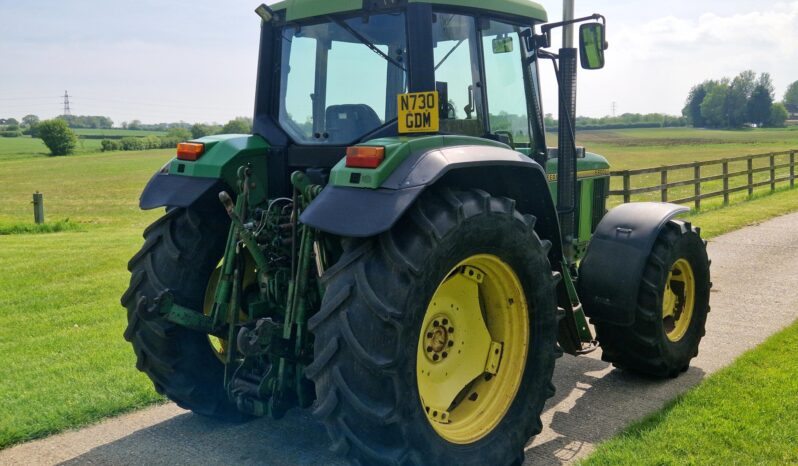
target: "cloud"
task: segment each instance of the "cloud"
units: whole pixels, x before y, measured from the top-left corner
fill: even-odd
[[[627,24],[608,30],[610,45],[607,55],[607,68],[596,75],[584,73],[580,91],[580,114],[606,115],[613,101],[617,101],[622,112],[665,112],[678,114],[691,86],[706,79],[717,79],[726,76],[731,77],[746,69],[772,73],[779,100],[788,84],[798,78],[798,1],[763,6],[760,10],[728,14],[706,13],[693,17],[669,15],[639,24]]]

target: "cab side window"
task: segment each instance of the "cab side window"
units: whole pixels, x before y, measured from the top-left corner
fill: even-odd
[[[440,105],[440,129],[441,133],[459,134],[480,137],[485,134],[485,127],[481,117],[482,102],[480,84],[478,37],[475,17],[438,12],[434,15],[433,32],[434,56],[436,87],[439,93]]]
[[[519,34],[519,27],[493,20],[483,20],[482,25],[482,43],[485,67],[485,82],[488,100],[489,120],[489,129],[490,133],[514,144],[525,144],[530,142],[530,131],[527,113],[523,65],[523,49]]]

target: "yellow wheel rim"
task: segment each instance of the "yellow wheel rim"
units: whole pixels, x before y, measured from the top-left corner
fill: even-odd
[[[671,268],[665,287],[663,298],[663,306],[662,310],[663,324],[667,338],[672,342],[678,342],[684,337],[690,325],[695,303],[695,277],[691,266],[687,260],[682,258],[676,261]]]
[[[211,315],[215,298],[217,287],[222,271],[222,263],[221,261],[212,274],[206,288],[203,305],[203,313],[206,315]],[[222,362],[227,362],[227,339],[223,339],[212,335],[208,335],[209,343],[215,354]],[[256,282],[256,276],[254,268],[251,263],[251,259],[247,255],[247,262],[245,268],[243,284],[243,290]],[[242,308],[239,313],[239,321],[245,321],[249,318],[247,314]]]
[[[530,336],[527,301],[520,281],[510,266],[494,255],[475,255],[459,263],[439,285],[425,313],[418,343],[416,373],[422,407],[430,424],[441,437],[452,443],[469,444],[477,441],[491,432],[505,416],[517,393],[524,373]]]

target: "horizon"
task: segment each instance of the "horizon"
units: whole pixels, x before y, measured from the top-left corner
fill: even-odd
[[[145,124],[172,123],[222,123],[240,116],[251,117],[254,100],[259,28],[259,20],[253,11],[259,2],[236,0],[222,8],[209,0],[171,2],[165,5],[152,0],[108,4],[94,0],[81,0],[67,4],[47,0],[20,4],[0,0],[0,6],[6,14],[6,26],[0,32],[0,61],[9,65],[0,70],[0,118],[17,118],[31,113],[45,119],[63,114],[63,92],[68,90],[72,115],[108,115],[117,127],[136,118]],[[598,12],[607,16],[609,48],[605,70],[579,72],[577,115],[594,118],[628,113],[680,115],[690,87],[705,80],[734,76],[745,69],[771,74],[776,90],[776,100],[781,101],[787,86],[798,78],[798,53],[798,1],[767,3],[743,0],[697,2],[675,1],[665,10],[626,0],[600,6],[577,1],[576,16]],[[545,113],[557,114],[555,79],[550,67],[543,67],[542,79]],[[551,22],[561,18],[561,3],[543,0]],[[556,32],[552,42],[557,49],[561,40]]]

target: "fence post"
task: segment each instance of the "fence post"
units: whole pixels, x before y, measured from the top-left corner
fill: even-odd
[[[749,158],[747,159],[748,181],[748,196],[751,197],[753,196],[753,158]]]
[[[667,188],[668,180],[668,171],[667,167],[663,167],[661,173],[661,202],[668,202],[668,186]]]
[[[723,176],[723,200],[724,206],[729,206],[729,164],[728,160],[724,159],[722,164]]]
[[[44,217],[43,194],[37,192],[33,194],[33,201],[34,219],[36,224],[40,224],[44,223]]]
[[[694,167],[694,174],[695,182],[694,186],[695,202],[695,209],[700,211],[701,201],[700,197],[701,193],[701,168],[700,164],[696,160]]]
[[[775,191],[776,187],[776,184],[775,179],[776,181],[775,172],[775,156],[771,153],[769,157],[770,165],[770,182],[771,192]]]
[[[631,191],[630,182],[630,175],[629,170],[625,170],[623,174],[623,189],[624,193],[623,195],[624,199],[624,203],[631,203],[631,198],[630,189]]]
[[[791,151],[790,154],[790,189],[794,188],[795,178],[795,151]]]

